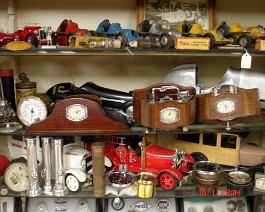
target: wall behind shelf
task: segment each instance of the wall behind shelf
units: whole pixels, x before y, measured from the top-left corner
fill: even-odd
[[[136,24],[136,0],[100,0],[94,1],[80,0],[76,1],[68,0],[60,0],[56,1],[48,0],[44,1],[26,0],[14,0],[16,26],[18,27],[13,30],[21,29],[28,24],[38,24],[42,26],[51,26],[55,31],[63,19],[70,19],[79,24],[79,28],[83,28],[91,30],[95,30],[100,22],[105,19],[109,19],[111,23],[115,22],[119,22],[123,28],[135,28]],[[13,2],[10,0],[1,0],[0,9],[0,15],[1,21],[0,26],[4,31],[8,31],[8,7],[8,1]]]
[[[123,28],[129,28],[136,29],[136,0],[100,0],[94,1],[80,0],[76,1],[68,0],[60,0],[56,1],[50,0],[43,1],[25,0],[1,0],[0,9],[0,27],[5,31],[11,31],[10,23],[14,17],[15,22],[13,30],[21,29],[26,25],[32,23],[37,23],[43,26],[52,26],[52,29],[56,30],[60,23],[64,19],[71,19],[79,24],[79,28],[85,28],[91,30],[95,30],[100,22],[107,17],[111,22],[119,22]],[[248,0],[216,0],[216,23],[223,21],[225,21],[230,25],[235,22],[239,22],[243,26],[265,25],[264,21],[265,19],[265,14],[264,10],[265,6],[265,1],[257,0],[252,0],[251,2]],[[12,2],[14,3],[12,7]]]
[[[204,85],[204,87],[214,86],[219,82],[229,66],[240,68],[241,57],[195,57],[173,56],[88,56],[80,56],[76,57],[66,56],[36,56],[32,57],[28,56],[19,57],[18,64],[18,71],[27,73],[31,81],[37,82],[38,90],[40,92],[45,92],[52,86],[58,83],[65,82],[71,82],[78,86],[80,86],[86,82],[91,81],[101,86],[121,90],[127,92],[134,89],[146,87],[153,84],[162,82],[163,79],[171,69],[178,65],[189,62],[196,62],[197,64],[199,75],[199,82]],[[253,60],[252,70],[260,71],[264,71],[264,57],[255,57]]]
[[[236,22],[240,23],[241,25],[245,27],[250,26],[256,26],[258,25],[265,26],[265,14],[264,10],[265,6],[265,1],[261,0],[250,0],[252,1],[246,0],[216,0],[216,23],[218,23],[222,21],[226,21],[228,25],[230,25]]]

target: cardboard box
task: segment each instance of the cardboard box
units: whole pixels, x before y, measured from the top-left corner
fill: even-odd
[[[178,37],[177,39],[176,37],[175,47],[176,49],[189,50],[209,50],[210,48],[210,38],[206,37]]]
[[[265,37],[263,38],[256,39],[255,46],[255,48],[256,50],[265,51]]]

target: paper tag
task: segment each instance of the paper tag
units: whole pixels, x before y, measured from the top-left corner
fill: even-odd
[[[248,53],[246,51],[246,53],[242,55],[241,62],[241,68],[250,69],[251,68],[252,56]]]

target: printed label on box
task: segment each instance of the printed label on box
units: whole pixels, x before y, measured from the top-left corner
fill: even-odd
[[[176,49],[191,50],[209,50],[210,48],[210,38],[206,37],[178,37],[177,39],[176,37],[175,47]]]

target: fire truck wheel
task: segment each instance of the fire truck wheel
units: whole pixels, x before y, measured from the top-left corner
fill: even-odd
[[[81,191],[82,187],[81,183],[75,176],[71,174],[67,174],[65,178],[65,182],[68,189],[72,192],[77,192]]]
[[[194,152],[190,154],[195,160],[196,162],[203,161],[207,161],[208,160],[207,156],[200,152]]]
[[[175,176],[174,177],[171,173],[167,172],[161,172],[158,176],[158,182],[161,187],[165,190],[174,190],[178,185],[178,181]]]

